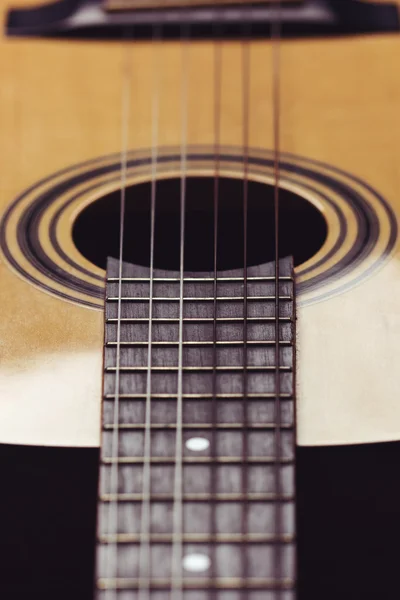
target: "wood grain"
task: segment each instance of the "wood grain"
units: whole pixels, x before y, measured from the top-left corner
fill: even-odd
[[[232,588],[238,591],[256,586],[260,595],[272,588],[284,587],[290,600],[295,598],[295,471],[294,348],[295,328],[293,266],[291,258],[280,261],[280,296],[290,298],[279,302],[281,322],[279,358],[275,346],[274,263],[248,268],[247,288],[248,299],[270,296],[271,301],[257,300],[251,303],[253,321],[247,322],[247,340],[243,296],[246,292],[243,270],[219,272],[217,282],[217,327],[207,321],[214,316],[213,273],[184,273],[183,345],[182,452],[183,469],[181,487],[183,502],[182,531],[178,534],[173,518],[175,503],[176,445],[178,441],[178,407],[179,273],[154,270],[154,277],[151,343],[150,415],[146,414],[149,325],[149,269],[124,263],[122,271],[124,279],[121,288],[120,359],[117,363],[116,303],[111,300],[118,292],[119,262],[113,258],[108,261],[106,293],[103,420],[98,511],[97,598],[102,599],[106,589],[117,589],[117,598],[123,598],[122,586],[134,597],[139,596],[140,581],[149,577],[150,598],[158,597],[155,590],[161,587],[168,593],[172,577],[173,539],[183,537],[182,557],[198,551],[210,557],[211,567],[201,573],[182,572],[184,588],[191,587],[202,598],[212,594],[218,598]],[[208,441],[208,447],[199,451],[192,450],[185,443],[194,436]],[[140,558],[146,536],[151,547],[144,568]],[[146,422],[150,416],[150,456],[145,455]],[[150,488],[147,493],[145,469],[145,460],[150,460]],[[142,532],[147,501],[149,508],[148,531]],[[279,367],[281,400],[276,397],[276,376]],[[118,392],[116,388],[116,367],[120,368]],[[184,591],[183,598],[189,600],[191,592]],[[222,319],[240,319],[227,324]]]
[[[0,191],[1,212],[23,191],[38,180],[72,164],[120,150],[121,117],[122,61],[126,49],[120,45],[43,40],[2,40],[0,46],[0,112],[2,181]],[[400,79],[393,58],[399,54],[399,36],[377,36],[354,39],[287,41],[281,45],[280,85],[281,89],[281,149],[324,162],[354,174],[381,192],[398,216],[400,180],[398,171]],[[399,439],[400,406],[396,398],[400,383],[397,362],[398,337],[400,332],[398,244],[392,256],[371,279],[331,300],[299,310],[299,442],[303,444],[328,444]],[[101,382],[102,314],[50,296],[21,279],[2,261],[1,268],[1,368],[0,439],[5,442],[91,446],[99,444]],[[181,145],[181,107],[180,103],[182,50],[178,43],[153,46],[139,43],[131,46],[132,84],[129,145],[134,149],[152,146],[153,59],[160,60],[160,107],[158,139],[159,145]],[[214,144],[215,136],[213,114],[215,50],[212,43],[191,43],[189,50],[190,74],[188,84],[188,139],[191,144]],[[249,142],[252,147],[272,148],[271,45],[267,42],[250,43],[250,103]],[[243,49],[239,43],[222,43],[221,143],[238,146],[243,144],[242,66]],[[69,228],[75,216],[71,213]]]

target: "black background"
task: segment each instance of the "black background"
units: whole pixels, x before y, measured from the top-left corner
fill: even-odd
[[[400,598],[400,553],[398,545],[400,530],[400,442],[343,447],[299,448],[297,453],[298,499],[299,600],[382,600]],[[94,449],[48,448],[23,446],[0,445],[0,468],[1,478],[0,509],[1,526],[0,535],[0,595],[6,600],[40,598],[44,600],[92,600],[98,451]]]

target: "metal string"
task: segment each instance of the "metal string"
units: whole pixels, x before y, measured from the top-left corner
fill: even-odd
[[[120,206],[120,218],[118,286],[117,329],[116,352],[116,363],[114,397],[114,408],[113,419],[114,427],[112,436],[111,455],[113,461],[111,465],[110,486],[111,499],[108,507],[107,532],[118,534],[118,461],[119,439],[119,406],[120,384],[121,313],[123,250],[125,209],[128,151],[129,125],[131,78],[131,51],[127,41],[123,50],[122,79],[123,84],[121,114],[121,183]],[[118,546],[116,540],[108,543],[108,547],[113,547],[114,562],[108,552],[108,579],[112,578],[115,564],[115,577],[118,578]],[[106,590],[106,600],[117,600],[117,590],[111,588]]]
[[[214,183],[214,233],[213,240],[214,262],[213,267],[214,271],[213,292],[213,362],[212,385],[211,418],[212,425],[210,455],[214,462],[217,455],[216,438],[217,433],[216,428],[218,418],[217,409],[217,365],[218,361],[217,350],[217,320],[218,314],[217,310],[218,284],[218,228],[219,206],[220,150],[220,121],[221,91],[221,69],[222,49],[221,44],[218,40],[214,45],[214,130],[215,134],[214,153],[215,168]],[[214,499],[211,508],[211,534],[215,536],[217,532],[216,513],[216,502],[214,498],[217,490],[217,473],[215,461],[211,467],[211,495]],[[215,578],[216,552],[216,544],[211,545],[211,575],[213,579]],[[211,600],[215,600],[216,596],[216,590],[213,586],[210,596]]]
[[[183,550],[182,538],[183,522],[183,505],[182,501],[183,487],[183,476],[182,453],[183,446],[182,431],[183,407],[183,331],[184,265],[185,219],[186,206],[187,160],[188,96],[189,62],[189,50],[188,37],[182,33],[181,40],[182,48],[181,110],[181,180],[180,203],[180,266],[179,285],[180,289],[179,306],[178,372],[177,393],[177,406],[175,452],[174,491],[173,514],[173,532],[171,577],[171,600],[183,600],[183,577],[182,568]]]
[[[172,573],[171,600],[182,599],[182,408],[183,394],[183,296],[187,144],[187,121],[188,53],[187,42],[183,43],[183,71],[181,95],[182,101],[181,184],[180,207],[180,286],[177,415],[174,488],[174,530],[172,554]],[[148,600],[150,596],[149,585],[150,546],[149,542],[150,520],[150,501],[151,397],[152,304],[153,292],[155,209],[156,195],[158,116],[158,92],[153,97],[152,184],[151,190],[150,275],[148,357],[143,476],[141,534],[139,567],[140,573],[139,600]],[[131,53],[127,46],[123,74],[121,152],[121,178],[117,329],[114,421],[111,456],[115,459],[111,466],[110,490],[116,494],[109,504],[108,519],[108,530],[118,532],[118,466],[120,371],[121,306],[124,226],[126,191],[131,73]],[[275,316],[276,392],[275,412],[276,434],[275,444],[277,460],[276,491],[280,497],[280,395],[279,346],[279,99],[279,49],[280,25],[279,20],[272,25],[273,77],[274,184],[275,256]],[[247,40],[243,45],[243,124],[244,170],[243,193],[244,277],[244,371],[243,390],[244,428],[247,421],[247,377],[247,236],[248,188],[249,56],[249,46]],[[219,84],[215,89],[217,94],[215,117],[216,144],[215,148],[216,164],[216,174],[214,184],[214,342],[216,338],[217,248],[219,173]],[[215,78],[219,82],[220,77],[220,46],[216,43]],[[281,576],[281,557],[280,546],[276,545],[276,574]],[[278,501],[276,521],[277,531],[281,531],[280,503]],[[106,600],[116,599],[116,589],[107,589]],[[244,463],[247,458],[247,436],[243,435],[243,449]],[[242,468],[243,488],[247,489],[247,471]],[[246,528],[247,513],[244,505],[242,514],[243,524]],[[115,568],[117,571],[117,543],[111,542],[115,550]],[[247,578],[247,562],[244,556],[243,576]],[[214,363],[216,363],[216,344],[214,344]],[[113,570],[113,561],[109,560],[109,569]],[[214,393],[215,397],[216,380],[214,375]]]
[[[281,486],[281,407],[280,396],[281,392],[280,369],[280,304],[279,300],[280,290],[279,249],[279,181],[280,173],[279,169],[280,147],[280,50],[281,24],[281,1],[277,0],[276,5],[276,18],[272,23],[271,35],[272,53],[272,93],[274,168],[274,224],[275,242],[274,246],[275,262],[275,395],[274,411],[275,431],[275,490],[277,497],[275,520],[276,533],[279,537],[283,534],[282,525],[281,497],[282,493]],[[278,542],[274,547],[274,568],[277,580],[282,578],[282,545]],[[277,589],[276,596],[280,598],[280,591]]]
[[[249,166],[248,162],[249,132],[249,121],[250,117],[249,110],[250,80],[250,47],[246,31],[244,41],[242,44],[242,83],[243,87],[242,91],[243,149],[243,376],[242,380],[243,392],[243,398],[242,405],[243,409],[242,424],[242,456],[241,483],[243,495],[241,518],[241,525],[242,535],[246,537],[248,526],[248,505],[247,501],[248,483],[248,470],[246,465],[248,457],[248,441],[247,426],[248,422],[247,391],[247,364],[248,360],[247,351],[247,304],[248,288],[247,273],[248,251],[248,174]],[[242,577],[245,582],[248,577],[248,562],[246,549],[242,554]],[[244,588],[241,594],[242,600],[246,600],[247,592]]]
[[[151,174],[151,199],[150,222],[150,253],[149,296],[148,335],[147,358],[146,396],[145,405],[145,420],[142,485],[141,520],[139,555],[139,589],[138,600],[150,600],[151,552],[150,544],[151,522],[151,506],[150,502],[151,486],[151,403],[152,353],[153,305],[154,273],[155,220],[156,205],[158,144],[159,110],[160,76],[160,52],[159,45],[161,32],[157,26],[153,32],[153,60],[152,69],[153,73],[152,116]]]

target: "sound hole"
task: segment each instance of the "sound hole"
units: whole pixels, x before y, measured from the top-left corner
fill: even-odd
[[[188,177],[186,192],[185,239],[184,261],[186,271],[213,271],[214,251],[214,178]],[[279,195],[279,245],[281,258],[293,254],[296,266],[303,263],[317,252],[324,242],[327,234],[327,226],[322,214],[309,202],[294,193],[281,189]],[[105,270],[107,256],[118,258],[119,252],[120,190],[104,196],[88,206],[78,215],[73,228],[73,237],[78,250],[90,261]],[[244,260],[243,207],[243,181],[222,177],[219,181],[218,248],[218,270],[241,268]],[[156,268],[179,270],[180,258],[180,206],[181,180],[175,178],[157,181],[154,262]],[[274,260],[274,187],[250,181],[248,185],[248,265],[255,265]],[[149,182],[129,187],[126,192],[125,228],[123,257],[125,261],[141,265],[150,265],[150,218],[151,186]]]

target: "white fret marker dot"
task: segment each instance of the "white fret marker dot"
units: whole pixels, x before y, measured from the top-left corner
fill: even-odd
[[[194,451],[202,451],[208,448],[210,444],[208,439],[200,437],[195,437],[188,439],[186,442],[186,446],[189,450]]]
[[[194,572],[199,572],[207,570],[210,566],[211,562],[209,557],[204,554],[200,554],[195,553],[187,555],[183,558],[183,566],[186,570]]]

